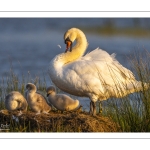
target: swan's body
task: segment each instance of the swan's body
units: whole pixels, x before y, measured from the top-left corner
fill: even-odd
[[[16,91],[13,91],[9,93],[5,98],[5,108],[10,111],[15,111],[16,110],[23,111],[27,111],[27,107],[28,105],[26,100],[22,94],[20,92]]]
[[[83,55],[88,45],[87,40],[83,32],[76,28],[72,28],[66,32],[64,36],[65,43],[67,44],[67,48],[65,53],[62,53],[56,56],[50,63],[50,71],[49,71],[52,82],[59,88],[64,91],[77,96],[89,97],[91,101],[90,106],[90,113],[94,115],[96,114],[95,103],[98,100],[103,101],[101,100],[106,100],[111,97],[122,97],[128,94],[142,90],[144,89],[140,81],[136,81],[136,80],[132,72],[124,67],[115,59],[114,54],[110,55],[105,51],[98,48],[92,51],[84,56]],[[70,46],[76,39],[76,45],[68,51],[67,51]],[[148,88],[148,84],[144,83],[144,88]]]
[[[30,106],[31,110],[37,113],[47,113],[51,110],[51,106],[48,105],[46,98],[42,95],[36,92],[37,90],[35,85],[31,83],[29,83],[26,85],[26,89],[27,89],[25,96],[26,94],[28,105],[29,103],[29,108]]]
[[[64,94],[56,94],[56,90],[54,86],[50,86],[47,88],[47,92],[48,100],[56,109],[63,111],[69,111],[77,109],[79,106],[79,101],[77,100],[75,100],[68,96]]]

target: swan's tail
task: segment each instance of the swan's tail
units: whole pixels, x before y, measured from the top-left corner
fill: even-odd
[[[150,83],[146,83],[139,81],[135,81],[131,83],[129,83],[123,88],[125,89],[121,91],[120,97],[122,97],[132,93],[138,92],[142,91],[140,92],[148,90],[149,86],[150,88]]]
[[[143,91],[147,90],[150,86],[150,83],[146,83],[139,81],[135,81],[134,83],[130,83],[128,86],[128,88],[130,92],[131,93],[136,92]]]
[[[105,94],[105,99],[109,99],[107,98],[112,97],[120,98],[132,93],[143,91],[145,91],[150,87],[150,83],[146,83],[139,81],[135,81],[134,79],[134,81],[127,84],[117,84],[116,86],[112,87],[107,87],[109,88],[105,90],[107,91]]]

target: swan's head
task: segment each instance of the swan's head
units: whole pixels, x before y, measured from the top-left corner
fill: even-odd
[[[72,44],[75,40],[77,36],[77,32],[76,34],[77,29],[76,28],[72,28],[68,30],[64,35],[64,41],[66,45],[66,51],[65,51],[66,53],[69,49],[71,53],[72,49]]]
[[[54,86],[49,86],[46,90],[47,94],[47,98],[50,94],[55,93],[56,90]]]
[[[36,92],[36,90],[37,90],[35,85],[31,83],[28,83],[26,86],[26,91],[32,92],[32,91]]]

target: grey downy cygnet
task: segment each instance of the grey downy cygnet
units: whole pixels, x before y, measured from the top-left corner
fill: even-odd
[[[77,100],[72,99],[72,98],[67,95],[63,94],[56,94],[56,90],[54,86],[49,86],[47,89],[47,93],[48,101],[57,109],[61,111],[69,111],[77,109],[79,106],[79,101]]]
[[[16,91],[13,91],[9,93],[5,98],[5,108],[10,111],[16,111],[14,110],[23,111],[27,111],[28,104],[25,98],[20,92]]]
[[[37,92],[37,90],[36,86],[32,83],[28,83],[26,86],[26,91],[25,95],[27,98],[27,100],[28,104],[32,111],[37,113],[38,114],[43,113],[47,113],[51,110],[51,106],[49,105],[48,104],[46,98],[41,94]]]

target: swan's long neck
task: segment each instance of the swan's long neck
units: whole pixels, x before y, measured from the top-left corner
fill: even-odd
[[[59,63],[59,64],[61,63],[62,65],[66,64],[70,62],[72,62],[81,57],[84,53],[85,52],[88,45],[87,39],[86,38],[83,32],[79,30],[75,30],[74,32],[76,33],[76,40],[75,38],[76,42],[76,45],[73,47],[71,52],[69,51],[65,53],[63,53],[59,55],[58,54],[57,60]]]

